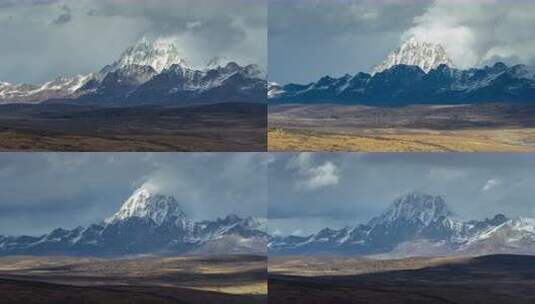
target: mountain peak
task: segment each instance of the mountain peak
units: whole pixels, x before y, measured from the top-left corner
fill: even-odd
[[[412,37],[406,41],[398,48],[389,54],[385,60],[380,64],[374,67],[372,74],[378,73],[400,64],[411,65],[417,66],[427,73],[431,70],[436,68],[442,64],[444,64],[450,67],[454,67],[453,61],[448,56],[442,45],[435,43],[425,42],[417,40],[415,37]]]
[[[388,223],[399,221],[419,222],[426,226],[441,217],[451,217],[453,214],[448,208],[444,200],[441,196],[434,196],[418,192],[411,192],[395,200],[387,210],[380,216],[372,220],[370,224],[374,225]]]
[[[119,211],[105,221],[107,223],[112,223],[124,220],[133,217],[149,218],[159,225],[167,221],[171,221],[177,223],[185,223],[187,217],[181,206],[174,197],[156,193],[152,187],[145,185],[132,192],[133,193],[123,204]]]
[[[184,59],[182,59],[178,50],[174,42],[170,39],[158,38],[154,40],[150,40],[144,36],[142,39],[138,41],[135,45],[128,48],[121,56],[119,60],[113,65],[117,68],[119,68],[131,65],[150,66],[156,70],[159,73],[175,64],[179,65],[185,68],[188,67]]]

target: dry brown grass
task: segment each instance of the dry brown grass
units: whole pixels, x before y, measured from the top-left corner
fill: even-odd
[[[351,134],[323,133],[304,130],[273,128],[268,130],[268,151],[337,151],[360,152],[535,152],[535,146],[528,146],[523,143],[531,143],[535,137],[535,129],[476,130],[444,131],[397,129],[360,129]]]
[[[145,257],[122,259],[114,259],[75,257],[44,257],[20,256],[18,257],[0,257],[0,279],[14,279],[32,282],[41,282],[81,287],[106,286],[142,286],[189,289],[193,290],[215,292],[219,294],[253,296],[267,296],[267,261],[265,257],[257,256],[231,256],[211,257],[191,256],[169,257]]]
[[[197,290],[212,291],[226,294],[239,295],[267,295],[268,291],[267,281],[263,282],[259,282],[247,284],[230,286],[219,286],[197,287],[192,287],[191,289]]]
[[[307,277],[326,276],[342,276],[375,273],[387,271],[410,270],[415,270],[438,266],[446,264],[456,264],[470,262],[470,257],[419,257],[400,259],[392,259],[388,260],[357,257],[332,257],[326,256],[308,257],[301,257],[291,256],[289,257],[280,257],[270,258],[268,265],[268,270],[270,274],[301,276]]]

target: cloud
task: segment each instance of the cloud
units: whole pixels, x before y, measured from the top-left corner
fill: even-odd
[[[509,64],[535,64],[535,35],[532,29],[535,27],[535,2],[522,0],[514,1],[486,0],[448,0],[410,1],[388,0],[375,1],[361,0],[274,0],[269,2],[269,80],[284,84],[291,82],[306,83],[316,80],[325,75],[341,76],[347,73],[354,74],[367,71],[385,59],[389,52],[399,47],[400,43],[413,35],[422,40],[442,43],[452,59],[458,67],[463,68],[492,64],[497,61],[503,61]]]
[[[89,15],[112,18],[125,18],[144,23],[146,27],[146,36],[165,36],[172,37],[181,43],[187,50],[189,62],[201,61],[205,63],[216,55],[243,62],[256,63],[266,68],[267,13],[266,0],[252,1],[238,0],[216,1],[209,0],[183,1],[154,0],[149,2],[145,0],[134,3],[123,1],[103,0],[105,1],[92,1],[92,7],[89,11]],[[219,54],[214,54],[214,50],[218,50]]]
[[[533,59],[535,52],[535,44],[531,29],[535,24],[535,17],[530,12],[535,8],[535,4],[530,1],[497,1],[493,0],[469,2],[463,1],[452,1],[436,0],[430,8],[423,14],[414,19],[415,25],[407,30],[403,35],[402,39],[413,36],[425,41],[437,42],[443,44],[453,61],[461,68],[468,68],[499,60],[511,61],[516,58],[516,63],[530,63]]]
[[[492,189],[501,184],[501,180],[494,178],[493,179],[489,179],[484,186],[482,190],[484,192],[488,191]]]
[[[326,75],[339,76],[349,73],[354,74],[361,71],[367,71],[384,59],[388,52],[399,45],[399,38],[405,29],[411,26],[414,18],[425,11],[429,3],[420,1],[390,1],[344,0],[321,1],[315,0],[269,0],[269,34],[268,47],[270,80],[284,84],[290,82],[310,82]]]
[[[214,1],[210,0],[186,0],[180,1],[158,0],[139,0],[133,1],[113,0],[45,1],[34,2],[30,0],[14,1],[0,0],[0,35],[2,39],[0,46],[0,80],[12,83],[42,83],[58,76],[70,76],[94,72],[118,59],[121,53],[144,36],[151,38],[162,37],[175,41],[185,60],[195,67],[203,66],[213,57],[223,57],[245,64],[255,63],[267,69],[267,17],[266,0],[253,1],[239,0]]]
[[[309,233],[326,227],[337,228],[365,223],[375,216],[381,214],[398,197],[412,191],[416,191],[443,196],[451,210],[461,218],[467,220],[488,218],[500,213],[512,218],[518,216],[535,217],[533,202],[535,175],[532,169],[535,164],[535,156],[530,154],[428,153],[418,154],[406,153],[306,153],[304,154],[276,154],[268,169],[269,179],[269,217],[273,229],[279,229],[284,234],[289,234],[298,228]],[[336,170],[329,168],[329,162],[335,166]],[[330,184],[313,190],[314,186]],[[329,172],[335,172],[330,178],[319,178],[330,176]]]
[[[116,212],[136,188],[145,185],[163,194],[174,196],[180,203],[188,216],[195,220],[213,219],[231,214],[266,217],[267,207],[267,167],[262,154],[252,153],[131,153],[5,153],[0,156],[0,235],[25,234],[39,234],[58,227],[71,228],[80,225],[84,226],[101,221]]]
[[[303,184],[303,188],[310,190],[314,190],[338,184],[339,180],[338,172],[338,168],[331,162],[327,161],[322,165],[314,168],[310,168],[308,172],[309,178]]]
[[[300,229],[296,229],[298,230],[294,230],[290,235],[295,236],[306,236],[302,230]]]
[[[66,5],[62,5],[64,6],[61,6],[61,10],[64,12],[61,14],[50,23],[53,25],[55,25],[60,26],[69,23],[72,19],[71,9]]]
[[[0,8],[4,8],[11,7],[19,5],[26,5],[41,6],[55,4],[59,2],[61,0],[0,0]]]
[[[187,23],[186,24],[186,29],[191,30],[193,30],[198,29],[202,27],[203,23],[199,21],[192,21]]]
[[[295,182],[296,188],[307,191],[315,191],[320,189],[338,184],[339,180],[339,169],[333,162],[327,161],[319,165],[315,165],[312,158],[312,154],[308,153],[301,153],[288,162],[287,168],[295,171],[297,178]]]

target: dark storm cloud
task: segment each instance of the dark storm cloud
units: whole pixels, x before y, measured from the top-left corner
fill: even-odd
[[[284,154],[274,157],[269,169],[269,216],[271,229],[290,234],[300,229],[303,234],[328,226],[337,227],[362,223],[379,214],[396,198],[411,191],[415,191],[444,196],[452,211],[464,219],[480,219],[502,213],[512,217],[520,216],[535,217],[534,189],[535,175],[532,170],[535,166],[535,154],[447,154],[435,153],[413,154],[368,154],[348,153],[346,154],[305,154],[297,155]],[[330,172],[337,178],[329,177],[330,182],[317,187],[304,187],[302,185],[323,177],[319,169],[328,163],[332,164],[333,168]],[[303,168],[316,174],[304,175],[299,173]]]
[[[161,37],[174,39],[186,60],[193,66],[201,66],[216,56],[238,61],[244,64],[255,63],[265,67],[267,60],[267,9],[265,0],[252,1],[238,0],[197,0],[136,0],[132,1],[114,0],[45,1],[37,8],[34,1],[8,2],[1,0],[0,5],[5,4],[7,8],[0,11],[0,34],[3,38],[3,42],[0,46],[0,81],[17,82],[42,82],[59,75],[83,74],[95,71],[112,62],[128,47],[144,36],[155,38]],[[59,25],[68,23],[69,26],[45,27],[50,24]],[[67,4],[69,11],[57,11]]]
[[[355,73],[359,71],[369,71],[371,67],[381,62],[391,50],[395,49],[403,41],[414,35],[419,40],[441,43],[455,63],[462,68],[484,65],[499,60],[514,64],[520,63],[533,64],[535,56],[535,41],[532,29],[535,24],[535,15],[531,14],[535,7],[535,2],[522,0],[512,1],[482,0],[476,1],[450,0],[394,1],[339,0],[331,1],[313,1],[299,0],[295,1],[275,0],[270,3],[269,26],[269,44],[270,80],[283,83],[292,82],[309,82],[327,74],[338,76],[347,73]]]
[[[413,18],[425,12],[430,3],[419,1],[341,1],[274,0],[269,3],[269,36],[268,47],[270,80],[283,83],[312,81],[327,74],[336,75],[366,71],[383,59],[389,51],[397,46],[404,30],[411,26]]]
[[[59,2],[59,0],[0,0],[0,8],[5,7],[12,7],[18,4],[19,5],[47,5],[54,4]]]
[[[116,212],[135,188],[145,184],[149,184],[163,194],[173,195],[183,206],[187,214],[194,219],[212,219],[233,213],[243,216],[266,216],[267,203],[266,182],[266,158],[260,154],[245,154],[161,153],[154,154],[140,153],[71,153],[5,153],[0,155],[0,235],[11,234],[39,234],[58,227],[67,228],[99,222]]]

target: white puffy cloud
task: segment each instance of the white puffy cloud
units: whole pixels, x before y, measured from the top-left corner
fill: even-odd
[[[535,41],[532,29],[535,25],[535,16],[531,13],[535,8],[535,4],[531,1],[504,1],[490,0],[466,1],[436,0],[433,5],[428,8],[425,13],[414,18],[414,25],[402,34],[402,40],[412,35],[421,40],[439,43],[443,45],[457,66],[465,68],[491,63],[491,61],[501,60],[511,63],[533,63],[535,51]]]
[[[297,189],[308,191],[313,191],[338,184],[340,179],[338,167],[331,161],[326,161],[320,164],[315,164],[311,153],[301,153],[290,159],[287,165],[287,168],[295,172],[296,179],[294,183]]]
[[[321,188],[338,184],[339,180],[338,169],[332,162],[328,161],[323,164],[317,167],[313,167],[309,169],[307,173],[308,179],[302,184],[305,189],[314,190]]]
[[[326,75],[341,76],[347,73],[353,74],[368,71],[382,60],[403,41],[415,35],[418,39],[442,43],[458,67],[463,68],[491,64],[497,61],[503,61],[507,64],[535,64],[535,13],[535,2],[528,0],[505,1],[501,0],[344,0],[322,1],[318,0],[271,0],[269,4],[269,80],[280,83],[308,83]]]
[[[483,187],[482,191],[486,192],[498,186],[502,183],[500,179],[494,178],[490,179],[489,179]]]

